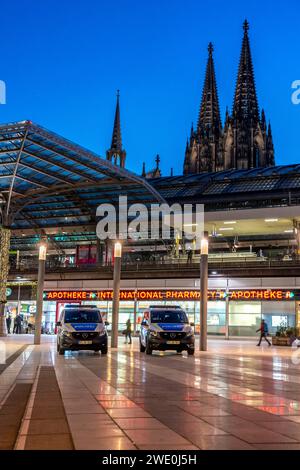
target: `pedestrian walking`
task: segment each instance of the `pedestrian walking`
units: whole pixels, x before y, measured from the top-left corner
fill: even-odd
[[[21,334],[22,330],[22,318],[20,314],[17,314],[17,317],[16,315],[14,325],[15,329],[15,333],[17,334]]]
[[[125,338],[125,343],[127,343],[127,339],[129,340],[129,344],[132,344],[131,329],[131,322],[129,317],[126,323]]]
[[[260,346],[261,344],[262,339],[264,338],[266,342],[267,342],[270,347],[271,345],[271,344],[267,337],[269,333],[268,328],[268,326],[264,319],[263,321],[262,319],[260,327],[256,332],[260,332],[260,338],[258,343],[257,346]]]
[[[10,314],[9,313],[6,319],[7,331],[9,335],[11,332],[11,328],[12,318]]]

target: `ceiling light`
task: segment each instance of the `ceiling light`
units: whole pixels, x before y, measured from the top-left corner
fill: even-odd
[[[292,233],[295,231],[292,229],[287,229],[289,230],[284,230],[284,233]]]
[[[236,224],[236,221],[224,221],[223,223],[227,225],[232,224]]]
[[[271,218],[269,219],[265,219],[265,222],[278,222],[278,218]]]
[[[221,231],[231,231],[235,229],[232,227],[222,227],[218,229]]]

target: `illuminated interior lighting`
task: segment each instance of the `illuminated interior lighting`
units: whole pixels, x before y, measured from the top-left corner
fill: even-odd
[[[234,221],[224,221],[223,223],[226,225],[232,224],[236,224],[238,222]]]
[[[278,222],[278,218],[271,218],[269,219],[265,219],[265,222]]]

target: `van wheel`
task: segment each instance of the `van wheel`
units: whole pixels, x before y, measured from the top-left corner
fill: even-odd
[[[152,355],[152,349],[149,341],[148,339],[147,344],[145,350],[146,354],[148,355]]]
[[[140,339],[140,352],[143,352],[141,353],[145,352],[146,349],[143,345]]]
[[[105,346],[101,349],[101,353],[102,355],[106,355],[108,351],[108,349],[107,345]]]

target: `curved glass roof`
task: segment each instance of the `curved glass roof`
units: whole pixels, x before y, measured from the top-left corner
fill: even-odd
[[[164,201],[162,197],[148,181],[131,172],[117,166],[108,161],[103,159],[96,154],[29,121],[0,125],[0,205],[2,217],[2,224],[10,225],[14,228],[43,228],[51,226],[70,226],[94,223],[97,206],[103,202],[117,203],[119,195],[127,195],[128,203],[141,202],[146,203]]]

